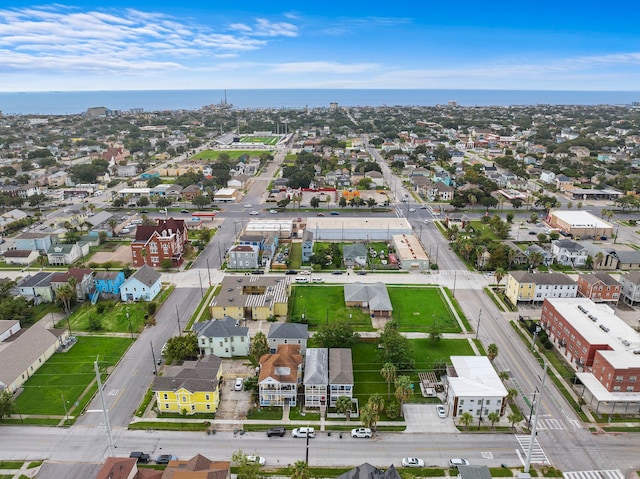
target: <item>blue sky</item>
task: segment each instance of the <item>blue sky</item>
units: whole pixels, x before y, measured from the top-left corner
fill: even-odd
[[[7,0],[0,6],[0,91],[292,88],[402,88],[577,90],[640,90],[640,2],[624,0],[611,2],[547,0],[535,2],[406,0],[382,2],[375,0],[346,2],[214,1],[78,1],[44,4]]]

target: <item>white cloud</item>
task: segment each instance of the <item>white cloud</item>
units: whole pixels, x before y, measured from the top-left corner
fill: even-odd
[[[327,73],[340,74],[359,73],[378,69],[379,65],[372,63],[340,63],[324,61],[294,62],[270,65],[266,68],[272,72],[281,73]]]

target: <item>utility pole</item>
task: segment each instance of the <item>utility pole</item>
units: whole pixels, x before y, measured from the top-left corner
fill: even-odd
[[[533,424],[531,432],[530,442],[526,458],[524,469],[524,473],[529,473],[533,446],[537,432],[537,427],[539,406],[541,405],[542,401],[542,396],[544,391],[544,387],[547,374],[547,364],[545,361],[544,367],[543,374],[538,402],[536,409],[536,413],[533,420]]]
[[[480,308],[478,319],[476,331],[476,335],[475,338],[477,341],[479,333],[480,325],[482,311]]]
[[[211,285],[211,276],[209,264],[209,260],[207,257],[207,267],[209,283],[209,288]],[[222,261],[221,259],[221,263],[220,267],[222,267]],[[220,244],[218,244],[218,245],[220,249]]]
[[[156,365],[157,363],[155,358],[155,354],[154,354],[152,341],[150,339],[150,344],[152,357],[153,361],[154,369],[154,374],[157,378],[157,369]]]
[[[107,433],[108,439],[109,455],[111,456],[115,455],[113,449],[116,447],[113,442],[112,433],[105,401],[104,396],[103,388],[98,365],[97,359],[94,363],[94,367],[96,375],[96,379],[98,388],[98,392],[101,400],[102,409],[105,423],[105,428]]]
[[[178,310],[178,306],[176,304],[176,312],[178,328],[179,336],[181,336],[181,328],[179,314]]]

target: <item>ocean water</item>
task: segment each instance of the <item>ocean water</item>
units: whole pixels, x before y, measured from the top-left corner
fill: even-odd
[[[626,105],[640,101],[640,91],[537,91],[515,90],[465,90],[329,89],[255,89],[250,90],[165,90],[127,91],[25,92],[0,92],[0,110],[4,115],[23,114],[51,114],[58,115],[83,113],[90,107],[106,107],[112,110],[125,111],[141,107],[144,111],[189,110],[199,109],[203,106],[222,102],[226,98],[227,102],[240,109],[327,107],[334,101],[340,106],[430,106],[455,101],[462,106],[499,106],[544,104],[563,105]]]

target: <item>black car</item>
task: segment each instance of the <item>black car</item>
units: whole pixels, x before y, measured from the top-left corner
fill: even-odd
[[[170,461],[179,459],[177,457],[177,456],[167,454],[163,454],[158,456],[156,460],[156,464],[168,464]]]
[[[285,433],[285,428],[281,426],[278,426],[270,428],[266,431],[267,436],[270,437],[275,436],[284,437]]]
[[[150,455],[139,451],[133,451],[135,452],[131,452],[129,457],[132,458],[136,458],[138,463],[142,463],[145,464],[149,462],[151,460]]]
[[[287,275],[294,275],[298,274],[298,271],[296,270],[288,270],[284,273]]]
[[[181,213],[187,214],[191,212],[190,211],[186,209],[183,209],[182,211],[181,209]]]
[[[264,270],[254,270],[250,273],[252,274],[256,274],[261,275],[259,274],[264,274]]]
[[[332,272],[332,274],[337,275],[342,275],[343,273],[343,272],[339,270],[336,270]]]
[[[363,270],[358,270],[357,273],[359,275],[366,275],[367,273],[367,271]]]
[[[148,214],[148,210],[141,210],[140,213],[143,214]]]

